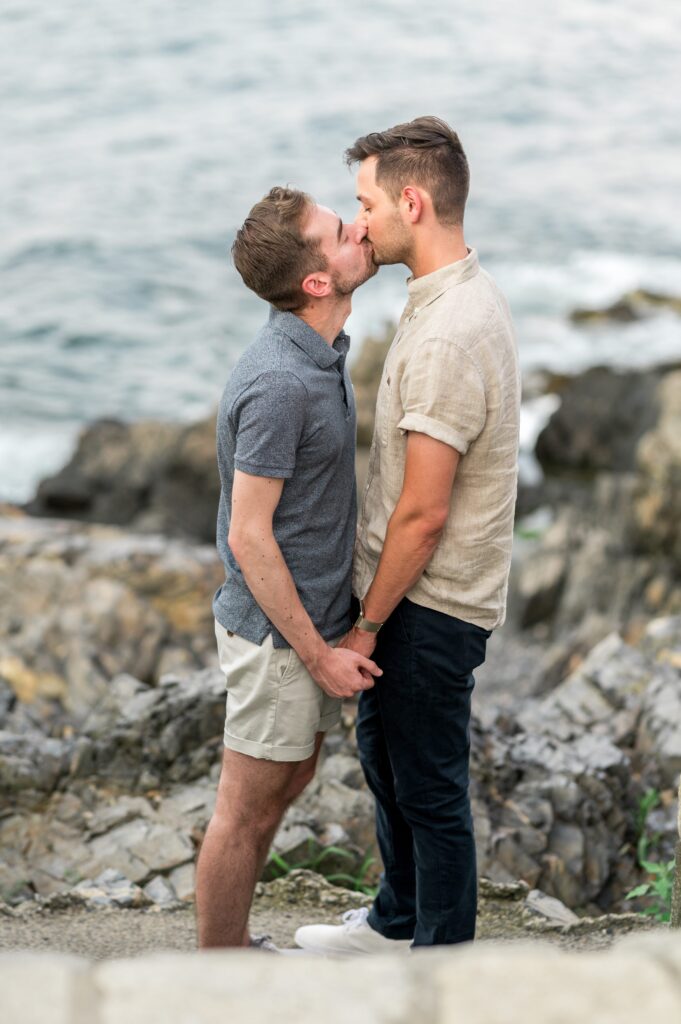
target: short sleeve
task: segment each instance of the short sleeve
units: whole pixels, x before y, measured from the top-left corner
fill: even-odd
[[[234,465],[237,470],[251,475],[290,478],[293,474],[296,462],[296,454],[302,436],[306,414],[306,388],[295,375],[285,372],[268,372],[259,376],[236,400],[232,413],[235,430],[235,450]]]
[[[464,455],[483,429],[486,418],[486,403],[484,382],[477,367],[469,355],[457,345],[446,339],[433,338],[425,341],[415,349],[406,366],[400,382],[400,395],[404,414],[398,424],[400,430],[424,433],[451,446]]]

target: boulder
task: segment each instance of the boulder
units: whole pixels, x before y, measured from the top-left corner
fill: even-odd
[[[666,310],[681,315],[681,297],[652,291],[645,289],[635,289],[625,293],[613,303],[601,309],[579,308],[572,311],[569,317],[573,323],[581,325],[597,325],[611,323],[628,323],[639,320]]]
[[[81,433],[76,450],[68,464],[57,473],[41,482],[34,498],[24,507],[31,515],[70,518],[91,522],[127,525],[137,530],[157,532],[213,543],[220,485],[215,454],[215,415],[189,426],[149,421],[129,424],[109,419],[97,420]]]
[[[587,370],[566,383],[561,393],[561,403],[538,436],[535,454],[546,473],[569,470],[593,473],[601,470],[625,471],[634,468],[636,443],[657,422],[658,410],[657,386],[660,378],[660,371],[636,372],[619,372],[603,366]]]
[[[678,574],[681,569],[681,369],[664,377],[658,385],[657,394],[660,410],[656,425],[641,438],[637,452],[638,477],[633,512],[633,523],[635,542],[642,550],[663,556],[672,562]]]

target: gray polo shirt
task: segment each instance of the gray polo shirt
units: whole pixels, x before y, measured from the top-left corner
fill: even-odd
[[[356,524],[355,463],[356,416],[352,386],[345,362],[351,339],[342,331],[331,346],[298,316],[272,309],[269,320],[238,362],[223,392],[217,418],[217,455],[221,486],[217,525],[217,545],[227,577],[213,599],[213,613],[223,627],[259,645],[271,632],[275,648],[289,646],[256,602],[228,545],[234,469],[255,476],[284,478],[283,491],[273,519],[274,534],[295,583],[300,599],[322,637],[328,641],[340,636],[350,628],[351,570]]]

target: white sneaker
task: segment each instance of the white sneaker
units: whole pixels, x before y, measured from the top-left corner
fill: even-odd
[[[337,926],[320,924],[302,926],[295,932],[295,943],[305,951],[323,955],[346,956],[392,952],[408,952],[412,939],[398,940],[386,938],[371,927],[367,921],[368,909],[364,907],[348,911],[342,915],[343,924]]]

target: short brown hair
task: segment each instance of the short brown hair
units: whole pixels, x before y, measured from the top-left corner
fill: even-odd
[[[292,188],[276,186],[253,207],[237,234],[231,250],[235,266],[247,287],[281,311],[293,311],[305,306],[306,298],[301,286],[305,277],[314,271],[326,269],[326,260],[317,241],[303,236],[304,225],[314,205],[314,201],[308,194]]]
[[[457,133],[444,121],[434,116],[424,116],[381,132],[374,132],[360,138],[344,153],[348,166],[374,155],[378,157],[376,168],[376,182],[396,203],[403,188],[411,182],[426,189],[431,196],[438,221],[447,224],[462,224],[470,179],[468,162]]]

